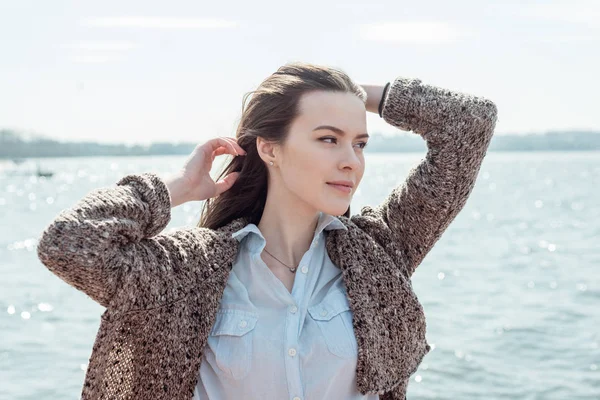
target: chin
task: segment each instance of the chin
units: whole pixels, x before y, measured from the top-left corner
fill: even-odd
[[[323,208],[321,211],[326,214],[332,215],[333,216],[339,216],[344,214],[347,210],[350,205],[349,204],[342,207],[333,207]]]

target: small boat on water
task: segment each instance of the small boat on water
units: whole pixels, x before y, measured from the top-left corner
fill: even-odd
[[[25,159],[13,159],[11,160],[5,160],[7,161],[0,160],[0,176],[33,176],[49,178],[53,177],[54,172],[47,170],[42,170],[40,166],[39,162],[34,163],[36,164],[35,170],[28,168],[24,169],[18,167],[26,161]]]
[[[51,177],[55,174],[53,172],[49,171],[42,171],[40,168],[40,166],[38,162],[37,164],[37,168],[36,175],[39,177]]]

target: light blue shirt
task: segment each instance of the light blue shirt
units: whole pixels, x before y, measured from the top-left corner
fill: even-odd
[[[363,395],[356,388],[357,344],[352,325],[352,315],[340,269],[332,263],[326,251],[324,230],[348,229],[338,218],[321,212],[312,243],[303,256],[297,270],[291,293],[266,265],[259,255],[267,243],[256,224],[249,224],[231,235],[240,242],[240,250],[230,273],[213,328],[208,337],[193,400],[254,399],[327,400],[379,400],[379,395]]]

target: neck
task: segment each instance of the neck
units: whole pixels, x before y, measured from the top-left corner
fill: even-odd
[[[292,267],[296,267],[300,262],[302,257],[311,245],[317,225],[320,213],[312,208],[304,207],[296,205],[288,200],[280,198],[276,200],[268,196],[262,216],[258,226],[266,241],[266,249],[284,263]],[[289,204],[289,206],[281,206],[281,204]]]

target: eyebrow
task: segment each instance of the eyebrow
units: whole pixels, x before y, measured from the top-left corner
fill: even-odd
[[[342,129],[333,126],[327,125],[321,125],[312,130],[314,131],[322,129],[326,129],[335,132],[340,135],[344,137],[345,133]],[[365,134],[360,134],[355,137],[359,138],[368,138],[371,136],[367,133],[363,133]]]

